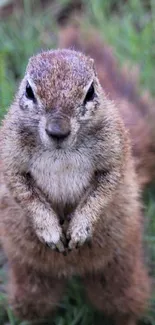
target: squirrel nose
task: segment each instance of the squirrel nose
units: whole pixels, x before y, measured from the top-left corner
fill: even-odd
[[[56,140],[63,140],[67,137],[68,137],[71,131],[70,130],[70,126],[69,121],[62,119],[56,119],[58,120],[47,121],[45,130],[49,137],[50,137]]]

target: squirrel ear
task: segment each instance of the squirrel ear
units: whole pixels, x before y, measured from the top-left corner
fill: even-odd
[[[95,67],[94,60],[95,59],[89,58],[89,59],[90,63],[92,68],[95,69],[95,68],[94,65]]]
[[[89,59],[89,60],[91,67],[94,71],[95,75],[97,75],[95,67],[95,64],[94,59],[90,58]]]

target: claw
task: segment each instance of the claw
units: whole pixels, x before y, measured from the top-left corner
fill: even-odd
[[[83,246],[85,242],[86,244],[87,240],[81,240],[83,239],[79,240],[77,243],[75,240],[75,242],[72,240],[69,241],[68,246],[68,250],[71,251],[73,249],[77,249]],[[89,243],[89,240],[88,241]]]
[[[55,244],[53,243],[46,243],[46,244],[50,249],[59,251],[60,252],[64,252],[65,248],[64,249],[64,244],[63,243],[60,239],[59,242]]]
[[[50,249],[54,250],[55,248],[55,244],[51,243],[46,243],[46,244]]]
[[[63,242],[60,240],[59,242],[55,244],[56,247],[59,252],[64,252],[65,249],[64,246]]]
[[[87,240],[82,240],[77,243],[77,247],[79,248],[84,245],[85,242],[86,244]]]
[[[64,234],[61,235],[61,240],[64,246],[68,245],[67,244],[67,240]]]
[[[69,250],[75,249],[77,244],[76,242],[70,241],[68,245]]]
[[[69,230],[66,235],[67,240],[70,241],[71,239],[71,233],[70,235]]]

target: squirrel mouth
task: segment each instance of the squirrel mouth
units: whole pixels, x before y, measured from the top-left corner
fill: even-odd
[[[64,149],[66,147],[64,143],[66,142],[63,140],[54,140],[55,144],[55,148],[58,150]]]
[[[57,151],[58,150],[63,149],[61,144],[57,143],[56,146]]]

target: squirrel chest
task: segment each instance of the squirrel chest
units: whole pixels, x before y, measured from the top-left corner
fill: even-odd
[[[89,184],[92,178],[93,172],[94,172],[91,160],[89,156],[75,154],[75,155],[71,153],[67,155],[60,152],[55,155],[49,152],[42,152],[44,153],[34,155],[31,161],[30,166],[30,170],[31,174],[39,188],[50,198],[51,202],[57,202],[58,204],[75,203],[81,198]]]

